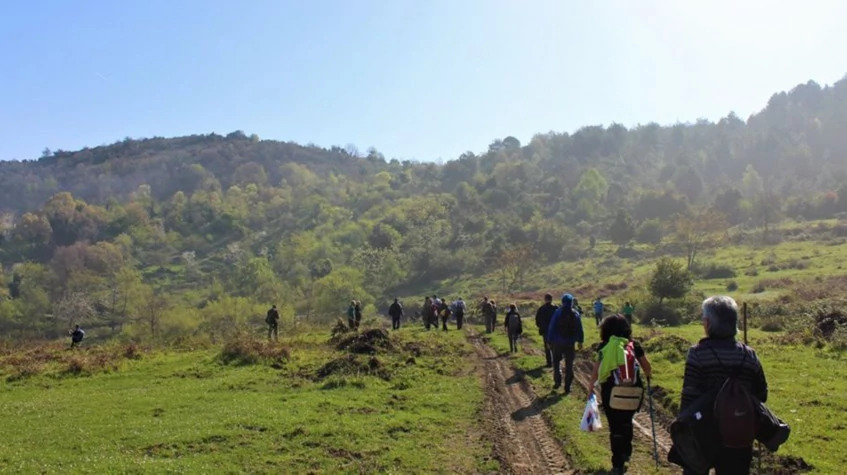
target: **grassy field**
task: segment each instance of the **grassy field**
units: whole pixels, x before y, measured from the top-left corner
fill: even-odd
[[[107,371],[84,375],[70,373],[61,365],[48,366],[40,373],[0,385],[0,403],[8,423],[0,425],[0,472],[282,472],[483,472],[497,467],[473,422],[484,399],[474,368],[465,361],[471,350],[460,333],[430,334],[410,328],[393,335],[390,349],[378,351],[376,359],[333,349],[321,334],[307,334],[280,342],[290,349],[291,358],[278,369],[263,364],[223,365],[216,350],[153,353],[136,360],[125,360]]]
[[[0,472],[287,472],[400,473],[441,472],[481,473],[499,470],[479,420],[485,398],[471,347],[462,332],[428,332],[412,327],[393,333],[388,343],[376,346],[374,358],[329,343],[329,329],[307,331],[281,341],[247,365],[241,357],[222,358],[221,347],[146,351],[114,342],[70,352],[59,344],[37,345],[28,350],[0,346],[0,406],[8,423],[0,425]],[[635,338],[642,341],[654,366],[654,379],[664,408],[672,413],[678,403],[686,350],[702,336],[702,327],[696,321],[696,304],[705,294],[728,294],[751,305],[750,342],[761,358],[770,386],[769,406],[792,426],[791,439],[779,450],[780,460],[766,459],[762,473],[772,473],[776,465],[796,470],[808,463],[813,473],[840,473],[847,464],[847,424],[842,417],[847,409],[847,332],[825,339],[816,332],[814,314],[821,304],[840,310],[847,287],[847,247],[842,240],[816,233],[833,222],[791,226],[794,238],[772,246],[736,245],[701,252],[701,263],[730,267],[735,275],[696,281],[683,317],[696,322],[675,327],[634,326]],[[603,295],[611,311],[619,308],[626,299],[641,307],[647,298],[646,284],[659,252],[638,246],[639,259],[620,259],[610,243],[602,243],[580,262],[554,264],[528,273],[522,292],[506,296],[492,292],[501,304],[516,300],[525,316],[531,317],[544,292],[574,292],[587,310],[593,297]],[[525,318],[528,351],[509,358],[533,386],[546,419],[575,467],[588,474],[610,469],[607,431],[590,434],[578,430],[586,395],[581,389],[566,397],[552,393],[552,377],[537,349],[537,332],[531,318]],[[495,273],[485,276],[446,282],[425,293],[473,298],[498,286]],[[631,473],[667,473],[670,469],[655,470],[649,445],[637,443]],[[506,336],[499,331],[485,339],[500,354],[507,352]],[[597,329],[586,319],[586,346],[599,340]]]

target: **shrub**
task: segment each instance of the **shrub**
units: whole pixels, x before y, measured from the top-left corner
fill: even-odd
[[[751,293],[761,293],[765,292],[766,289],[764,283],[760,281],[751,289]]]
[[[709,264],[698,264],[693,267],[692,272],[701,278],[704,279],[731,278],[736,276],[736,271],[730,266],[722,264],[716,264],[713,263]]]
[[[681,324],[682,318],[679,311],[661,302],[652,302],[636,310],[636,317],[641,324],[656,324],[674,326]]]
[[[726,286],[726,290],[729,292],[733,292],[737,290],[738,289],[738,285],[736,281],[732,280],[733,281],[728,282]]]
[[[645,244],[653,244],[655,245],[660,243],[662,239],[662,227],[661,222],[657,219],[651,219],[643,222],[638,228],[636,234],[636,241]]]
[[[760,328],[762,331],[769,332],[779,332],[785,330],[782,324],[779,320],[775,319],[771,319],[764,323]]]
[[[681,264],[669,258],[662,258],[657,263],[649,285],[650,291],[653,296],[659,299],[660,304],[666,298],[676,298],[683,297],[689,290],[694,283],[689,272],[683,268]]]
[[[240,334],[226,342],[219,356],[222,362],[229,364],[244,365],[264,363],[268,364],[273,367],[281,367],[284,362],[290,358],[290,352],[287,348],[275,343],[260,340],[247,334]]]

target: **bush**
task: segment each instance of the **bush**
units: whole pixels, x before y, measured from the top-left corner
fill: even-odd
[[[766,289],[764,283],[760,281],[751,289],[751,293],[762,293],[766,291]]]
[[[689,272],[683,268],[681,264],[669,258],[662,258],[657,263],[649,285],[650,291],[653,296],[659,299],[660,304],[666,298],[679,298],[684,296],[689,290],[694,283]]]
[[[737,290],[738,289],[738,285],[736,281],[732,280],[733,281],[728,282],[726,286],[726,290],[729,292],[733,292]]]
[[[682,321],[682,317],[679,311],[663,303],[657,302],[651,302],[645,306],[637,309],[636,313],[636,317],[639,322],[643,324],[655,324],[671,326],[675,326],[680,325]]]
[[[735,270],[731,266],[720,264],[697,264],[693,267],[692,272],[699,277],[703,279],[732,278],[737,275]]]
[[[260,340],[247,334],[240,334],[226,342],[219,356],[222,362],[228,364],[245,365],[265,363],[275,368],[280,367],[290,358],[290,352],[287,348],[276,343]]]
[[[638,228],[636,234],[636,241],[643,244],[653,244],[655,245],[660,243],[662,239],[662,226],[660,220],[656,219],[651,219],[643,222]]]

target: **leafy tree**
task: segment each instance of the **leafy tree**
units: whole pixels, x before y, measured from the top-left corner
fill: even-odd
[[[724,215],[713,210],[706,210],[691,216],[680,215],[675,222],[675,231],[678,241],[685,247],[687,259],[687,269],[692,269],[698,252],[704,247],[718,245],[726,235],[728,224]]]
[[[683,268],[682,264],[677,262],[670,258],[662,258],[657,263],[649,284],[649,288],[651,293],[654,297],[658,298],[660,303],[666,298],[680,298],[686,295],[694,283],[690,273]]]
[[[645,244],[651,244],[655,245],[660,243],[663,236],[662,223],[657,219],[649,219],[651,220],[646,220],[639,225],[636,232],[636,241]]]
[[[629,215],[623,210],[618,210],[616,217],[609,229],[609,234],[613,243],[614,243],[621,247],[625,246],[632,240],[635,235],[635,227]]]

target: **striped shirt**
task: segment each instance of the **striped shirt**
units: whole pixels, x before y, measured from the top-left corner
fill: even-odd
[[[702,395],[720,386],[743,362],[743,366],[739,374],[739,379],[752,394],[762,402],[767,402],[768,388],[763,369],[754,350],[748,346],[731,339],[724,339],[704,338],[696,345],[689,349],[685,368],[680,409],[680,412],[693,403]]]

